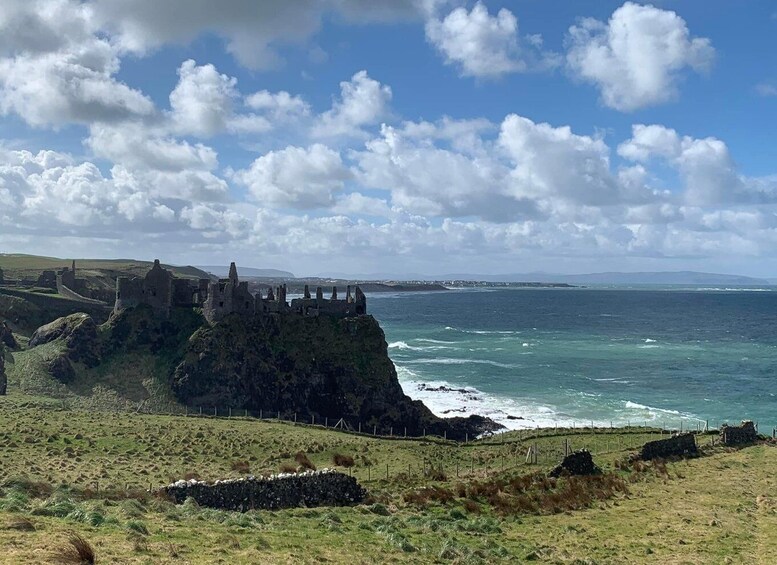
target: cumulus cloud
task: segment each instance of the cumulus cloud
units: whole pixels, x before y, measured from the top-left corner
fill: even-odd
[[[198,66],[194,60],[188,59],[178,68],[179,82],[169,96],[172,110],[172,119],[175,130],[179,133],[197,135],[201,137],[207,137],[224,131],[233,111],[233,101],[237,96],[236,79],[219,73],[212,64]]]
[[[258,158],[246,169],[235,172],[233,176],[235,181],[249,188],[252,197],[260,203],[272,206],[285,206],[301,209],[311,209],[330,206],[334,201],[335,194],[341,190],[351,174],[343,163],[340,154],[321,144],[315,144],[307,148],[290,146],[282,150],[270,152]]]
[[[363,134],[362,127],[376,124],[389,113],[389,106],[392,96],[391,88],[369,77],[366,71],[362,70],[353,75],[351,79],[340,83],[341,93],[340,99],[334,101],[332,108],[319,116],[311,131],[312,136],[320,138],[343,136],[357,136]]]
[[[614,12],[607,23],[590,18],[584,19],[570,28],[567,40],[567,65],[573,75],[596,85],[600,90],[603,103],[607,106],[622,111],[629,111],[670,101],[678,96],[678,85],[684,70],[689,69],[698,72],[708,71],[715,57],[715,51],[709,39],[692,37],[684,20],[674,12],[660,9],[649,5],[642,6],[631,2],[627,2]]]
[[[425,26],[427,40],[437,48],[444,57],[446,63],[458,66],[463,76],[493,78],[515,72],[522,72],[535,67],[546,67],[555,65],[557,61],[554,55],[541,53],[542,38],[538,35],[530,36],[523,43],[519,37],[518,20],[510,10],[503,8],[492,17],[483,3],[479,2],[469,12],[463,7],[456,8],[442,19],[430,18]]]
[[[645,125],[639,124],[632,127],[632,138],[622,143],[618,148],[618,152],[622,157],[647,164],[652,157],[664,159],[678,170],[684,182],[684,198],[691,205],[705,206],[751,199],[754,195],[749,193],[736,168],[727,146],[723,141],[713,137],[698,139],[687,136],[680,137],[675,130],[659,125]]]
[[[327,14],[341,15],[352,23],[384,22],[399,19],[417,19],[425,16],[438,2],[431,0],[379,0],[368,2],[361,0],[262,0],[261,5],[253,0],[227,0],[217,3],[206,0],[137,0],[131,3],[121,0],[92,0],[91,5],[97,18],[103,26],[116,34],[119,44],[123,49],[143,53],[169,42],[188,43],[205,31],[225,39],[227,49],[242,65],[254,69],[265,69],[279,66],[283,62],[277,49],[291,45],[301,45],[319,29],[322,20]]]
[[[31,124],[37,126],[53,125],[58,126],[70,123],[113,122],[152,115],[155,107],[150,99],[140,92],[116,80],[113,75],[119,70],[119,58],[115,47],[108,39],[98,36],[91,8],[68,0],[40,0],[31,2],[11,2],[0,17],[0,113],[15,113]]]
[[[0,165],[0,192],[6,195],[7,202],[12,204],[16,219],[31,225],[38,225],[44,232],[58,227],[125,226],[130,223],[136,223],[138,227],[152,223],[157,224],[173,220],[174,212],[164,204],[150,197],[126,171],[115,169],[110,177],[105,177],[93,163],[87,162],[76,163],[70,156],[50,151],[42,151],[36,154],[25,151],[7,151],[3,156],[4,165]]]
[[[439,147],[430,142],[389,126],[383,125],[381,136],[367,142],[365,151],[354,152],[353,156],[358,164],[358,180],[363,186],[390,191],[392,203],[415,214],[437,216],[473,216],[504,221],[535,214],[536,210],[532,202],[514,198],[509,193],[509,169],[501,163],[487,156],[473,156]]]

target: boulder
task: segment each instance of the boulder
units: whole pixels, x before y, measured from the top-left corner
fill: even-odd
[[[37,329],[30,339],[29,346],[34,347],[60,339],[63,339],[67,348],[67,354],[70,360],[85,363],[88,367],[96,366],[99,362],[99,347],[97,337],[97,328],[93,319],[85,313],[77,313],[56,320]]]
[[[557,478],[563,475],[586,476],[601,474],[601,470],[593,461],[591,454],[588,450],[577,450],[565,456],[559,465],[550,471],[549,476]]]

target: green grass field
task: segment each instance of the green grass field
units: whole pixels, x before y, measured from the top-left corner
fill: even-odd
[[[484,563],[533,561],[555,563],[770,563],[777,562],[777,499],[773,498],[777,449],[765,444],[740,450],[710,449],[704,457],[638,469],[617,469],[631,449],[660,436],[657,430],[547,430],[461,444],[430,438],[414,440],[375,438],[326,429],[267,420],[150,415],[63,409],[61,401],[12,393],[0,399],[0,543],[4,548],[0,563],[46,563],[76,531],[93,545],[99,563],[420,563]],[[341,470],[355,475],[371,492],[370,504],[349,508],[259,511],[243,514],[180,506],[148,496],[144,490],[187,476],[210,480],[252,473],[258,475],[296,466],[295,456],[302,451],[317,468],[332,467],[335,455],[351,457],[355,465]],[[561,487],[538,482],[531,492],[536,505],[524,509],[504,503],[511,497],[509,485],[482,495],[493,481],[548,470],[566,444],[589,448],[617,488],[602,498],[581,496],[582,508],[553,496]],[[534,443],[541,453],[539,466],[526,464],[525,452]],[[706,444],[712,436],[699,436],[699,444]]]

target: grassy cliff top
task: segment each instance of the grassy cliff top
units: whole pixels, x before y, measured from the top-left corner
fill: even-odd
[[[4,271],[6,278],[18,278],[35,276],[44,270],[55,270],[70,267],[73,259],[60,258],[19,254],[0,254],[0,268]],[[153,265],[153,261],[142,261],[130,259],[83,259],[75,258],[78,276],[98,276],[102,274],[111,274],[114,278],[118,274],[126,276],[143,276]],[[176,276],[184,278],[210,278],[211,276],[206,272],[191,266],[180,266],[162,265],[167,269],[172,271]]]
[[[537,438],[511,433],[504,441],[484,440],[463,445],[430,439],[426,441],[364,437],[316,427],[244,419],[97,413],[63,409],[59,403],[14,393],[0,400],[0,544],[9,563],[38,562],[62,549],[72,532],[78,532],[94,546],[98,562],[145,563],[375,563],[511,563],[529,561],[549,563],[774,563],[777,558],[777,501],[774,497],[777,448],[767,444],[736,450],[714,447],[699,458],[626,469],[617,464],[642,441],[659,433],[654,430],[543,431]],[[138,491],[186,476],[213,479],[282,469],[299,464],[298,452],[319,469],[352,458],[355,466],[338,468],[357,477],[374,496],[367,504],[351,508],[320,508],[238,513],[201,509],[188,503],[178,507]],[[541,481],[528,493],[526,511],[505,506],[513,496],[508,488],[489,493],[490,481],[548,471],[552,459],[528,466],[522,453],[532,443],[547,451],[567,441],[593,449],[595,461],[623,485],[613,494],[571,490],[568,495],[591,500],[583,504],[558,496]],[[706,444],[711,437],[701,436],[698,443]],[[129,496],[116,495],[128,486]]]

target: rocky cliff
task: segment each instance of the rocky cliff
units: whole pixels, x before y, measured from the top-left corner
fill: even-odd
[[[461,440],[495,428],[494,423],[480,417],[441,419],[433,415],[421,402],[413,401],[402,392],[394,366],[389,357],[384,333],[375,319],[370,316],[342,319],[326,317],[306,318],[293,315],[250,318],[231,316],[212,326],[203,326],[190,337],[182,360],[174,371],[171,384],[173,391],[180,401],[191,406],[231,406],[269,414],[280,412],[289,419],[295,414],[299,420],[323,422],[326,417],[332,424],[342,418],[354,429],[361,423],[365,430],[377,426],[381,433],[405,433],[418,436],[424,432]]]
[[[5,345],[0,340],[0,395],[5,395],[7,386],[7,378],[5,372],[5,358],[4,360],[5,352]]]
[[[420,403],[404,395],[389,355],[385,336],[377,321],[369,315],[343,319],[329,317],[305,318],[293,313],[258,317],[231,315],[211,326],[193,309],[176,309],[168,320],[156,317],[150,308],[142,306],[120,312],[99,328],[85,313],[64,317],[39,328],[29,341],[32,348],[45,346],[51,350],[43,371],[78,395],[98,385],[107,386],[126,399],[137,402],[160,394],[189,407],[247,410],[255,414],[276,415],[305,422],[329,420],[331,426],[342,418],[350,428],[398,434],[419,435],[426,433],[462,440],[501,427],[481,417],[440,419]],[[137,379],[132,364],[123,359],[153,360],[149,370],[166,391],[145,386],[147,393],[131,396],[127,384]]]

